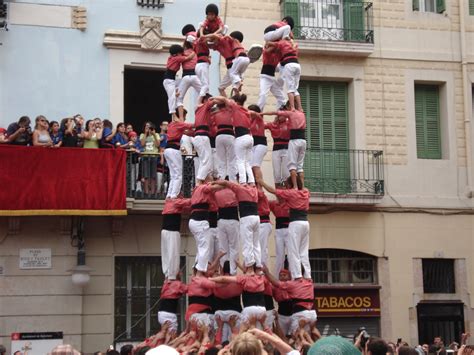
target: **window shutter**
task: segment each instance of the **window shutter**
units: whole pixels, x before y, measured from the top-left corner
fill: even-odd
[[[293,18],[294,22],[294,27],[293,32],[295,37],[298,38],[300,35],[300,22],[301,17],[300,8],[300,1],[298,0],[284,0],[284,16],[290,16]]]
[[[446,9],[445,0],[436,0],[436,7],[437,13],[443,13]]]
[[[474,16],[474,0],[469,0],[469,14],[470,16]]]
[[[344,36],[347,41],[364,41],[365,39],[364,15],[365,11],[363,2],[359,0],[351,0],[347,1],[344,1],[343,5],[344,19]]]
[[[425,159],[441,159],[442,155],[441,148],[440,112],[439,105],[439,87],[430,85],[416,85],[415,90],[415,105],[416,127],[417,151],[418,158]]]
[[[420,7],[419,0],[413,0],[412,7],[414,12],[415,11],[420,11]]]

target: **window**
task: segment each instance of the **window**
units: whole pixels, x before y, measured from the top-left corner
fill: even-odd
[[[445,0],[413,0],[413,10],[416,11],[424,12],[443,13],[446,9]]]
[[[423,279],[423,283],[424,293],[455,293],[454,259],[422,259]]]
[[[313,281],[317,284],[376,284],[376,258],[367,254],[348,250],[330,249],[309,250],[309,257],[311,265]]]
[[[469,15],[474,16],[474,0],[469,0]]]
[[[419,159],[441,159],[442,155],[441,148],[440,109],[439,96],[439,86],[435,85],[427,85],[415,84],[415,106],[416,128],[416,135],[417,155]]]
[[[461,334],[465,332],[464,325],[464,317],[463,304],[459,302],[457,303],[420,303],[417,305],[419,344],[432,344],[434,337],[441,336],[445,344],[449,344],[455,341],[459,343]]]
[[[350,178],[349,135],[348,108],[348,84],[343,82],[329,82],[301,81],[299,89],[302,105],[306,115],[307,123],[306,133],[307,137],[307,151],[305,159],[306,174],[309,191],[333,193],[346,193],[351,191]]]
[[[115,257],[115,294],[114,313],[115,317],[114,332],[114,338],[118,337],[117,341],[141,341],[147,337],[157,332],[159,329],[156,313],[157,314],[158,303],[164,278],[161,267],[161,257]],[[185,301],[181,299],[181,314],[184,314]],[[181,264],[182,268],[185,264],[185,258],[181,257]]]

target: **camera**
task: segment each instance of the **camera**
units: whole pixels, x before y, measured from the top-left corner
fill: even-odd
[[[365,327],[360,327],[358,330],[359,334],[361,338],[361,342],[360,343],[362,348],[365,348],[365,346],[370,337],[370,336],[367,332]]]

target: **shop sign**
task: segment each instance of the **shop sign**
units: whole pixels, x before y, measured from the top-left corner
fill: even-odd
[[[367,289],[335,288],[319,288],[315,287],[315,306],[319,317],[350,316],[361,317],[376,316],[380,316],[380,305],[379,290],[371,288]]]
[[[17,351],[19,351],[23,354],[34,355],[44,355],[50,353],[53,348],[59,345],[63,344],[63,332],[39,332],[35,333],[11,333],[11,348],[12,354]]]

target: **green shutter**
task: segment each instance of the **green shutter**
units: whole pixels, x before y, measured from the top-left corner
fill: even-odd
[[[361,42],[365,41],[365,35],[364,16],[365,12],[364,3],[359,0],[351,0],[343,2],[344,24],[344,37],[346,41],[354,41]]]
[[[441,159],[442,155],[441,148],[440,112],[439,105],[439,87],[431,85],[415,85],[415,109],[416,125],[417,155],[419,159]]]
[[[469,14],[470,16],[474,16],[474,0],[469,0]]]
[[[437,13],[443,13],[446,9],[445,0],[436,0],[436,7]]]
[[[343,193],[350,192],[350,174],[349,145],[347,83],[317,82],[301,82],[300,87],[301,100],[307,119],[307,151],[305,159],[305,183],[311,191],[318,192]]]
[[[301,27],[300,24],[301,16],[300,1],[298,0],[284,0],[283,6],[284,6],[283,10],[284,16],[290,16],[293,18],[294,22],[294,26],[293,33],[296,38],[300,38],[300,31]]]
[[[413,0],[412,7],[413,11],[420,11],[420,7],[419,0]]]

